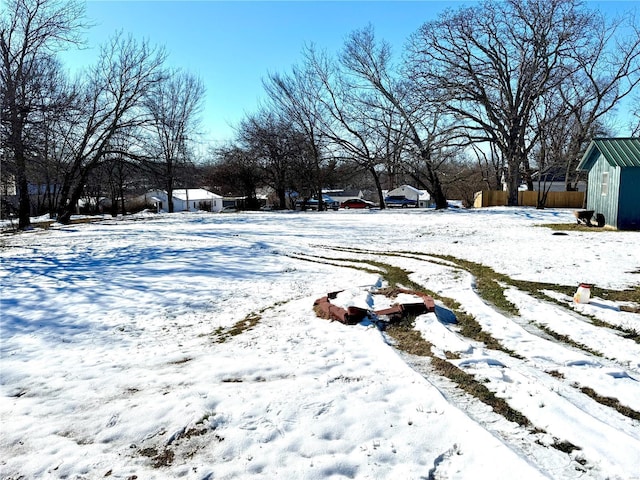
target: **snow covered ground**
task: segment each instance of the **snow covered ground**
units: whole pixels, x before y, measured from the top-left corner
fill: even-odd
[[[365,479],[640,479],[640,421],[584,394],[585,387],[640,413],[640,345],[610,325],[640,331],[640,314],[621,310],[616,302],[596,297],[588,304],[574,304],[570,295],[549,291],[555,302],[505,284],[505,297],[519,309],[519,315],[505,314],[478,296],[473,275],[433,255],[447,255],[485,265],[513,279],[572,286],[585,281],[603,289],[625,289],[640,285],[640,232],[570,232],[560,236],[539,223],[573,223],[572,211],[517,208],[495,208],[479,210],[434,210],[145,215],[1,236],[0,479],[162,479],[166,478]],[[367,324],[349,326],[316,317],[313,300],[337,290],[347,290],[348,301],[373,301],[368,292],[385,283],[369,261],[383,262],[411,271],[411,280],[442,297],[453,299],[507,350],[494,350],[462,334],[458,325],[433,312],[416,318],[416,328],[433,346],[433,353],[460,367],[529,419],[530,428],[512,423],[435,371],[428,358],[397,351],[389,334]],[[549,331],[573,340],[554,340]]]

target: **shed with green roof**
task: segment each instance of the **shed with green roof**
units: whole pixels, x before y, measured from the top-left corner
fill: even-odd
[[[593,211],[596,216],[602,215],[604,224],[622,230],[640,230],[640,138],[597,138],[592,141],[578,165],[577,170],[588,171],[588,181],[586,209]]]

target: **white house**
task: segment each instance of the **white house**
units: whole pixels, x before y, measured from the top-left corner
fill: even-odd
[[[220,212],[223,207],[223,197],[203,189],[177,189],[173,191],[173,204],[175,212],[186,211],[203,211]],[[168,211],[168,198],[167,191],[157,190],[146,193],[147,199],[155,203],[157,211]]]
[[[408,185],[403,185],[387,192],[385,196],[403,196],[410,200],[416,201],[417,206],[420,207],[425,208],[429,206],[431,201],[430,196],[426,191],[418,189],[412,186]]]
[[[429,207],[430,206],[432,202],[431,201],[430,194],[425,190],[420,190],[420,195],[418,201],[418,207],[425,208]]]

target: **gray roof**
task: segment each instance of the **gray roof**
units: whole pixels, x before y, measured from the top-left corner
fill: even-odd
[[[617,166],[622,168],[631,167],[640,167],[640,138],[595,138],[590,144],[578,165],[577,170],[589,170],[600,154],[602,155],[611,166]]]

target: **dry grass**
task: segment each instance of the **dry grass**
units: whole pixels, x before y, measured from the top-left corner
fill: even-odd
[[[522,426],[530,426],[530,421],[520,412],[510,407],[506,401],[498,397],[485,386],[470,375],[448,361],[432,354],[431,343],[424,339],[420,333],[414,327],[412,319],[389,325],[387,332],[396,341],[396,347],[410,354],[419,356],[430,357],[432,365],[438,373],[453,381],[460,388],[484,403],[492,407],[494,411],[508,420],[515,422]]]
[[[143,456],[148,457],[152,460],[152,467],[157,468],[166,467],[171,465],[175,457],[174,453],[171,449],[158,450],[154,448],[144,448],[139,451],[139,454]]]
[[[629,418],[640,421],[640,412],[621,404],[617,398],[612,397],[608,397],[602,396],[589,387],[580,387],[581,392],[593,399],[597,402],[601,404],[614,409],[623,415]]]
[[[620,230],[608,226],[600,227],[596,225],[588,226],[581,223],[574,223],[543,224],[537,225],[537,227],[541,227],[548,228],[555,231],[580,232],[605,232],[619,234],[623,234],[628,233],[628,231]]]
[[[496,272],[490,267],[477,263],[447,255],[431,255],[433,256],[452,263],[473,275],[476,281],[476,289],[478,294],[486,301],[494,306],[501,311],[513,315],[519,315],[518,308],[512,303],[507,300],[504,294],[505,285],[509,285],[511,280],[508,276]]]
[[[227,328],[219,327],[213,332],[214,339],[218,343],[223,343],[235,336],[237,336],[251,329],[257,325],[261,319],[261,315],[252,312],[243,319],[237,322],[232,326]]]

